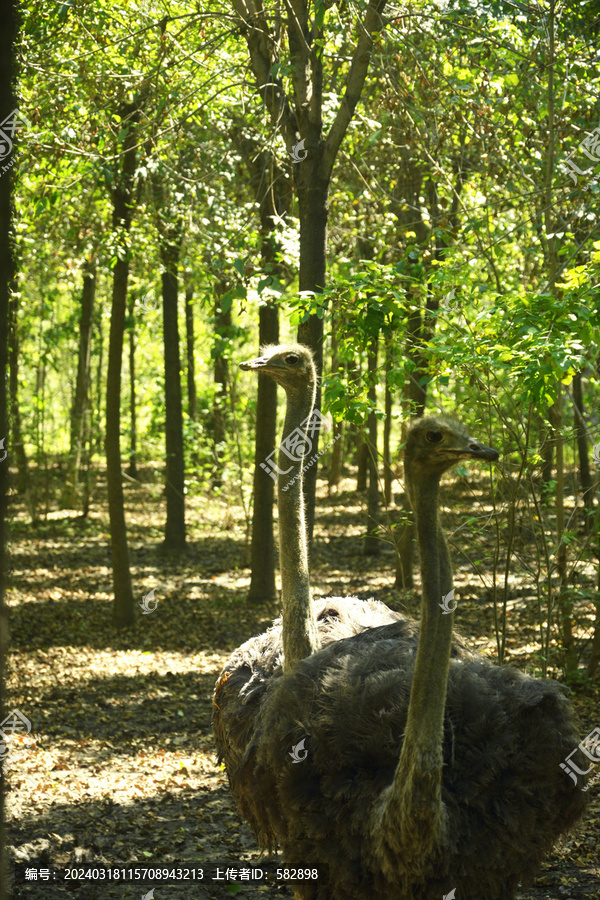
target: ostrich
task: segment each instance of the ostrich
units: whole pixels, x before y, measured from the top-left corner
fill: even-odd
[[[278,496],[280,554],[283,618],[277,619],[265,633],[249,640],[235,650],[223,669],[217,682],[213,704],[213,725],[220,760],[224,760],[231,789],[244,816],[249,820],[262,844],[268,837],[261,827],[261,817],[247,800],[251,788],[252,766],[246,756],[269,681],[284,669],[289,672],[296,662],[327,644],[353,635],[367,628],[396,622],[405,641],[416,648],[418,628],[412,620],[374,600],[361,601],[354,597],[330,598],[315,602],[311,601],[302,489],[303,456],[307,443],[308,420],[314,407],[317,377],[312,352],[308,347],[298,344],[266,347],[259,358],[241,364],[242,368],[269,375],[286,390],[287,403],[283,439],[292,439],[287,452],[280,450]],[[468,653],[463,644],[457,639],[453,653]]]
[[[437,514],[440,476],[459,459],[496,460],[497,452],[473,440],[462,426],[439,416],[417,420],[409,429],[406,448],[406,478],[415,514],[421,559],[422,611],[418,643],[407,637],[405,620],[365,630],[317,649],[314,633],[306,645],[311,653],[268,679],[241,761],[240,803],[265,849],[279,841],[288,868],[319,868],[322,881],[295,884],[295,897],[305,900],[438,900],[454,889],[457,900],[512,900],[520,883],[530,879],[550,846],[582,816],[586,798],[559,766],[580,742],[572,710],[562,687],[464,653],[452,653],[452,616],[440,604],[451,578],[450,560]]]

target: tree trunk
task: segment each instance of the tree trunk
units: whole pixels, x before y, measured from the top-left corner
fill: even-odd
[[[27,492],[30,484],[30,475],[22,432],[19,397],[19,372],[20,344],[18,322],[18,313],[20,297],[16,283],[13,278],[9,286],[9,317],[8,330],[10,421],[10,441],[11,449],[17,469],[17,479],[16,486],[19,493]]]
[[[117,259],[113,274],[112,302],[110,326],[106,398],[106,429],[105,444],[113,578],[114,599],[113,622],[118,629],[134,625],[134,602],[130,575],[127,536],[124,512],[124,501],[121,464],[120,435],[121,365],[123,345],[125,310],[129,263],[124,259]]]
[[[542,458],[542,463],[540,473],[541,482],[546,487],[552,480],[554,469],[554,445],[552,427],[547,424],[541,417],[538,416],[540,448],[540,455]]]
[[[574,636],[573,599],[568,587],[567,578],[567,545],[564,539],[565,521],[564,498],[564,465],[563,450],[564,446],[562,414],[562,387],[559,382],[557,397],[552,409],[553,422],[556,451],[556,507],[557,572],[559,581],[558,604],[560,618],[562,639],[562,646],[565,656],[565,667],[568,672],[574,672],[577,668],[577,656]]]
[[[161,255],[164,268],[162,279],[163,306],[166,421],[166,489],[167,511],[164,545],[164,549],[171,553],[181,553],[186,546],[184,483],[185,478],[183,440],[183,425],[178,323],[178,288],[177,267],[179,250],[172,247],[162,249]]]
[[[316,147],[303,162],[296,166],[298,171],[296,179],[300,224],[300,251],[299,290],[320,293],[325,288],[327,236],[329,178],[323,179],[320,173],[320,153]],[[298,341],[312,348],[318,377],[315,408],[321,411],[321,379],[323,368],[323,318],[312,315],[298,327]],[[304,474],[303,486],[309,555],[311,547],[314,528],[318,465],[316,461]],[[318,453],[319,433],[317,430],[313,438],[312,455]]]
[[[250,553],[251,581],[248,598],[252,602],[274,601],[277,595],[275,581],[276,547],[273,531],[273,509],[275,481],[260,467],[276,447],[277,399],[276,384],[270,378],[258,378],[254,469],[254,502]],[[292,199],[291,182],[288,176],[278,165],[275,157],[270,150],[261,150],[256,142],[246,137],[244,130],[236,130],[236,140],[248,169],[255,198],[259,210],[261,234],[261,266],[264,273],[285,279],[285,268],[279,258],[282,248],[278,223],[289,215]],[[259,345],[279,343],[278,306],[271,301],[259,307]]]
[[[332,437],[333,441],[331,461],[328,476],[328,482],[329,492],[332,493],[338,486],[341,479],[343,462],[343,439],[344,425],[343,421],[334,421],[333,426],[333,433]],[[336,314],[332,308],[331,317],[331,331],[332,353],[331,368],[333,373],[338,373],[340,366],[338,352],[338,348],[339,342],[337,332]]]
[[[43,516],[47,519],[50,506],[50,494],[48,456],[45,438],[45,383],[47,356],[45,342],[44,301],[43,286],[40,295],[40,309],[38,339],[38,358],[36,372],[36,400],[34,417],[36,440],[36,472],[37,478],[33,479],[32,490],[30,494],[30,507],[33,521],[37,518],[37,511],[41,502],[42,490],[43,492]],[[43,472],[43,483],[40,477]]]
[[[410,504],[406,489],[403,494],[401,506],[402,506],[400,522],[395,532],[396,556],[396,571],[395,588],[402,590],[411,590],[414,585],[413,579],[414,553],[416,541],[416,534],[414,514]],[[402,443],[405,444],[407,433],[407,424],[404,423],[402,429]]]
[[[410,590],[414,587],[413,575],[415,536],[414,516],[406,494],[402,512],[402,522],[397,530],[396,561],[396,569],[395,588],[403,590]]]
[[[423,311],[415,299],[407,320],[406,354],[416,365],[405,384],[404,392],[404,405],[411,416],[422,417],[425,411],[427,396],[427,383],[425,379],[428,371],[427,362],[421,351],[422,342],[431,337],[433,325],[426,325]],[[402,507],[402,522],[397,530],[396,549],[396,575],[395,586],[399,589],[413,589],[413,579],[415,537],[414,516],[405,491]],[[433,309],[433,304],[428,302],[428,307]]]
[[[126,526],[125,522],[120,443],[120,413],[122,356],[129,268],[127,238],[130,230],[134,195],[133,189],[136,164],[136,127],[139,112],[133,104],[121,116],[124,125],[128,123],[128,130],[123,143],[122,168],[113,191],[113,228],[117,234],[119,250],[113,273],[106,398],[106,427],[105,444],[114,596],[113,623],[118,629],[134,626],[134,600],[131,582]]]
[[[584,506],[588,514],[585,519],[587,532],[589,532],[590,522],[590,514],[593,510],[593,482],[590,470],[588,448],[584,416],[582,381],[582,373],[578,373],[574,376],[573,385],[574,427],[576,437],[579,463],[580,486],[582,491]]]
[[[364,432],[360,426],[356,424],[352,424],[349,431],[350,439],[350,447],[352,448],[351,459],[357,465],[356,486],[356,492],[366,491],[367,485],[368,449],[366,444]],[[359,389],[361,375],[359,363],[356,359],[351,359],[348,363],[348,378],[353,388]]]
[[[339,485],[342,475],[344,456],[344,422],[341,420],[333,422],[332,445],[332,452],[329,473],[328,483],[330,493],[336,491]]]
[[[258,381],[255,447],[254,482],[254,502],[251,547],[251,581],[248,598],[251,602],[275,601],[277,597],[275,578],[276,547],[273,532],[273,507],[275,482],[260,466],[273,451],[276,445],[277,405],[277,385],[271,378],[261,377]],[[266,303],[259,308],[259,345],[279,343],[278,308]]]
[[[96,263],[93,256],[83,262],[83,283],[81,299],[81,311],[79,325],[79,349],[75,393],[71,410],[70,431],[70,446],[69,467],[64,501],[67,506],[75,508],[78,504],[77,492],[82,456],[85,440],[89,392],[91,356],[92,328],[96,281]]]
[[[591,645],[590,657],[586,671],[587,677],[592,680],[600,663],[600,566],[597,567],[596,599],[594,604],[595,608],[595,618],[593,635]],[[600,551],[598,551],[597,556],[600,562]],[[600,507],[598,509],[600,513]]]
[[[422,343],[430,339],[433,334],[435,319],[428,320],[427,312],[436,308],[436,304],[429,294],[425,310],[421,309],[416,300],[412,301],[414,305],[410,310],[407,321],[406,353],[409,358],[413,360],[415,367],[404,385],[404,404],[408,409],[410,416],[421,417],[425,414],[427,395],[427,382],[428,364],[422,352]],[[396,575],[395,586],[400,589],[412,589],[414,560],[415,536],[414,515],[405,491],[402,512],[402,523],[399,528],[396,546]],[[445,247],[438,247],[436,253],[437,258],[443,258]]]
[[[135,355],[135,297],[132,291],[129,297],[129,325],[128,329],[129,357],[129,375],[130,401],[129,405],[130,421],[130,442],[129,465],[126,473],[133,478],[137,478],[137,409],[136,386]]]
[[[356,433],[356,449],[357,473],[356,488],[357,492],[362,492],[367,490],[368,478],[369,452],[368,443],[362,430],[358,429]]]
[[[152,186],[162,265],[163,329],[164,345],[166,466],[166,503],[167,511],[163,549],[169,554],[180,554],[186,547],[185,504],[184,485],[185,477],[181,375],[180,344],[178,324],[178,270],[183,230],[183,220],[161,174],[155,173],[152,179]]]
[[[227,399],[229,379],[229,361],[224,349],[227,345],[227,339],[232,323],[230,305],[224,312],[221,306],[221,300],[228,288],[227,284],[222,280],[217,287],[217,297],[215,303],[215,337],[214,380],[216,389],[213,407],[213,440],[215,464],[212,481],[214,485],[220,486],[222,482],[222,461],[224,445],[227,433]]]
[[[391,463],[391,437],[393,402],[392,393],[389,377],[393,368],[394,360],[392,345],[392,336],[386,336],[385,347],[386,358],[385,365],[385,414],[383,438],[384,487],[385,504],[389,507],[392,502],[392,487],[394,478],[394,474]]]
[[[94,330],[97,337],[96,345],[92,353],[92,358],[97,360],[95,376],[92,382],[94,386],[91,393],[90,414],[90,425],[86,453],[86,470],[83,504],[83,515],[87,518],[91,497],[91,485],[94,479],[93,473],[90,473],[90,461],[96,453],[100,455],[102,451],[102,407],[103,385],[104,345],[104,333],[102,311],[99,307],[96,314],[96,322]]]
[[[420,349],[421,342],[424,338],[423,329],[423,312],[414,300],[415,305],[409,314],[407,322],[407,330],[406,351],[408,358],[413,360],[416,366],[406,381],[404,392],[404,398],[408,406],[410,416],[422,417],[425,411],[427,395],[427,385],[424,379],[427,374],[428,368]]]
[[[10,286],[15,272],[12,207],[13,177],[11,169],[0,177],[0,438],[5,448],[0,454],[0,721],[4,720],[7,711],[5,705],[6,658],[9,640],[8,613],[5,602],[8,563],[7,544],[7,498],[9,467],[9,458],[2,456],[11,449],[5,445],[9,429],[7,385],[8,363],[9,305]],[[13,86],[15,82],[15,38],[17,31],[17,19],[15,5],[11,2],[0,4],[0,121],[7,119],[16,106]],[[1,776],[0,781],[0,900],[8,900],[9,892],[8,868],[5,851],[6,839],[5,803],[7,777]]]
[[[195,378],[194,335],[194,327],[193,306],[192,302],[193,296],[193,288],[188,284],[185,293],[185,313],[186,333],[187,385],[188,407],[188,415],[191,420],[195,422],[197,418],[197,400]]]
[[[368,396],[371,408],[368,418],[368,459],[369,481],[367,498],[368,510],[368,530],[365,540],[364,550],[365,555],[376,556],[380,554],[380,540],[378,535],[379,521],[378,457],[377,436],[377,418],[375,410],[377,399],[376,391],[378,338],[374,337],[370,342],[368,350],[368,360],[369,382]]]

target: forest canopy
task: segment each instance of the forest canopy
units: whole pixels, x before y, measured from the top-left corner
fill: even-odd
[[[71,797],[53,823],[49,797],[59,781],[36,782],[38,767],[71,769],[81,746],[96,760],[113,754],[110,716],[95,712],[135,700],[138,718],[125,712],[122,740],[152,801],[139,817],[155,816],[146,766],[147,735],[168,748],[147,750],[152,766],[178,760],[170,790],[184,797],[195,764],[194,792],[223,789],[223,771],[214,763],[210,721],[213,685],[227,653],[279,614],[277,452],[296,447],[284,430],[285,398],[273,379],[257,377],[250,362],[272,345],[295,345],[291,360],[308,359],[310,420],[303,471],[308,597],[377,596],[396,611],[415,613],[420,597],[414,514],[403,475],[408,421],[438,412],[459,420],[487,452],[464,465],[465,453],[443,484],[442,509],[454,570],[461,631],[494,662],[561,679],[577,693],[587,732],[596,727],[600,641],[600,14],[597,0],[412,0],[402,3],[379,0],[99,0],[24,0],[19,4],[12,60],[9,23],[3,38],[0,138],[0,369],[6,369],[0,399],[0,652],[5,650],[9,612],[15,641],[10,679],[15,708],[40,731],[22,792],[34,794],[53,857],[69,860]],[[583,830],[577,846],[582,867],[590,852],[590,835]],[[228,800],[220,796],[221,834],[228,832]],[[144,705],[151,698],[159,725],[145,723]],[[216,831],[210,818],[204,837],[216,854]],[[164,842],[186,841],[187,820]],[[164,821],[184,819],[176,800]],[[29,821],[13,841],[28,842]],[[103,771],[114,791],[115,765]],[[86,681],[88,665],[102,685]]]

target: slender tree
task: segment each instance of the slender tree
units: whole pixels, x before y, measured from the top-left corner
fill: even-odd
[[[576,438],[579,467],[579,475],[583,501],[587,514],[592,513],[594,505],[594,499],[593,482],[590,470],[588,444],[584,415],[582,379],[582,372],[577,372],[573,379],[573,400],[574,430]],[[590,523],[590,516],[586,514],[586,530],[589,531]]]
[[[153,191],[162,267],[163,324],[165,381],[166,485],[167,514],[165,528],[164,549],[170,553],[181,553],[186,546],[184,483],[185,477],[183,435],[183,422],[178,317],[178,271],[183,229],[183,219],[168,201],[167,190],[162,175],[153,176]]]
[[[378,338],[376,333],[370,341],[368,352],[368,362],[369,384],[368,392],[370,408],[367,425],[368,437],[368,465],[369,479],[367,496],[368,512],[368,530],[365,540],[364,550],[366,555],[377,556],[380,552],[380,540],[377,532],[379,524],[379,499],[378,476],[377,441],[378,434],[376,408],[377,399],[376,390],[376,382],[378,347]]]
[[[186,361],[188,413],[189,418],[195,422],[197,418],[197,398],[195,376],[194,339],[194,317],[193,298],[194,292],[192,284],[187,284],[185,291],[185,312],[186,334]]]
[[[30,482],[28,461],[26,453],[22,428],[19,392],[20,333],[18,315],[20,303],[20,296],[15,279],[13,277],[9,298],[9,325],[8,329],[9,351],[9,380],[11,448],[17,469],[17,487],[20,492],[27,491]]]
[[[274,482],[261,466],[275,449],[277,410],[276,383],[271,379],[258,379],[254,477],[254,503],[251,545],[251,581],[248,599],[254,602],[276,599],[275,572],[276,553],[273,530]],[[286,173],[278,164],[271,150],[260,150],[258,144],[239,131],[236,136],[238,146],[248,170],[260,218],[261,250],[261,268],[266,275],[264,287],[268,291],[268,284],[285,278],[281,241],[277,223],[289,216],[291,201],[291,183]],[[277,304],[268,298],[259,306],[259,345],[279,344],[279,321]]]
[[[328,476],[329,493],[338,487],[342,475],[344,435],[344,423],[343,419],[335,419],[333,427],[333,433],[332,437],[333,443],[331,461]],[[340,368],[340,364],[338,352],[339,346],[336,324],[336,317],[335,310],[332,310],[331,353],[331,369],[333,373],[337,373]]]
[[[129,378],[129,435],[130,441],[129,462],[127,473],[131,478],[137,478],[137,402],[136,379],[136,364],[135,353],[136,349],[135,314],[135,293],[130,291],[128,310]]]
[[[70,452],[65,501],[68,505],[75,506],[77,502],[77,490],[86,432],[86,422],[89,398],[93,314],[96,283],[96,259],[91,254],[83,263],[83,280],[79,326],[79,342],[76,384],[71,411],[70,432]]]
[[[216,284],[214,302],[214,334],[213,367],[215,387],[212,422],[213,426],[214,467],[212,480],[215,485],[220,485],[222,480],[222,463],[224,446],[227,436],[227,404],[229,384],[229,338],[231,333],[232,321],[230,286],[229,279],[220,276]]]
[[[388,332],[385,336],[385,414],[383,436],[384,491],[385,503],[389,507],[392,501],[392,489],[394,477],[392,466],[391,437],[392,426],[393,396],[391,384],[391,377],[395,362],[392,337]]]
[[[121,374],[127,291],[129,271],[128,240],[132,220],[137,153],[137,126],[139,122],[139,101],[123,106],[120,112],[123,139],[121,156],[118,161],[120,168],[115,174],[112,191],[113,213],[113,228],[118,249],[113,271],[112,296],[106,393],[106,429],[105,440],[114,596],[113,621],[117,628],[134,626],[134,599],[132,590],[124,506],[120,441]]]

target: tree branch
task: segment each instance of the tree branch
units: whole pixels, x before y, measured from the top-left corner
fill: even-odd
[[[245,36],[249,52],[251,67],[257,83],[257,87],[269,112],[272,124],[281,131],[290,149],[296,140],[297,126],[296,117],[288,101],[280,78],[271,74],[274,58],[272,52],[268,25],[263,12],[257,12],[254,0],[232,0],[233,6],[242,24],[242,29]]]
[[[360,35],[353,57],[346,85],[346,89],[339,108],[326,140],[323,162],[327,172],[331,172],[338,151],[361,95],[370,62],[373,45],[373,35],[378,33],[382,30],[384,23],[382,14],[386,4],[386,0],[371,0],[365,16],[364,23],[359,23]]]
[[[311,49],[307,42],[308,20],[308,4],[303,0],[285,0],[288,13],[288,37],[294,94],[297,113],[300,117],[300,130],[304,133],[304,126],[308,116],[312,98],[310,70]]]

